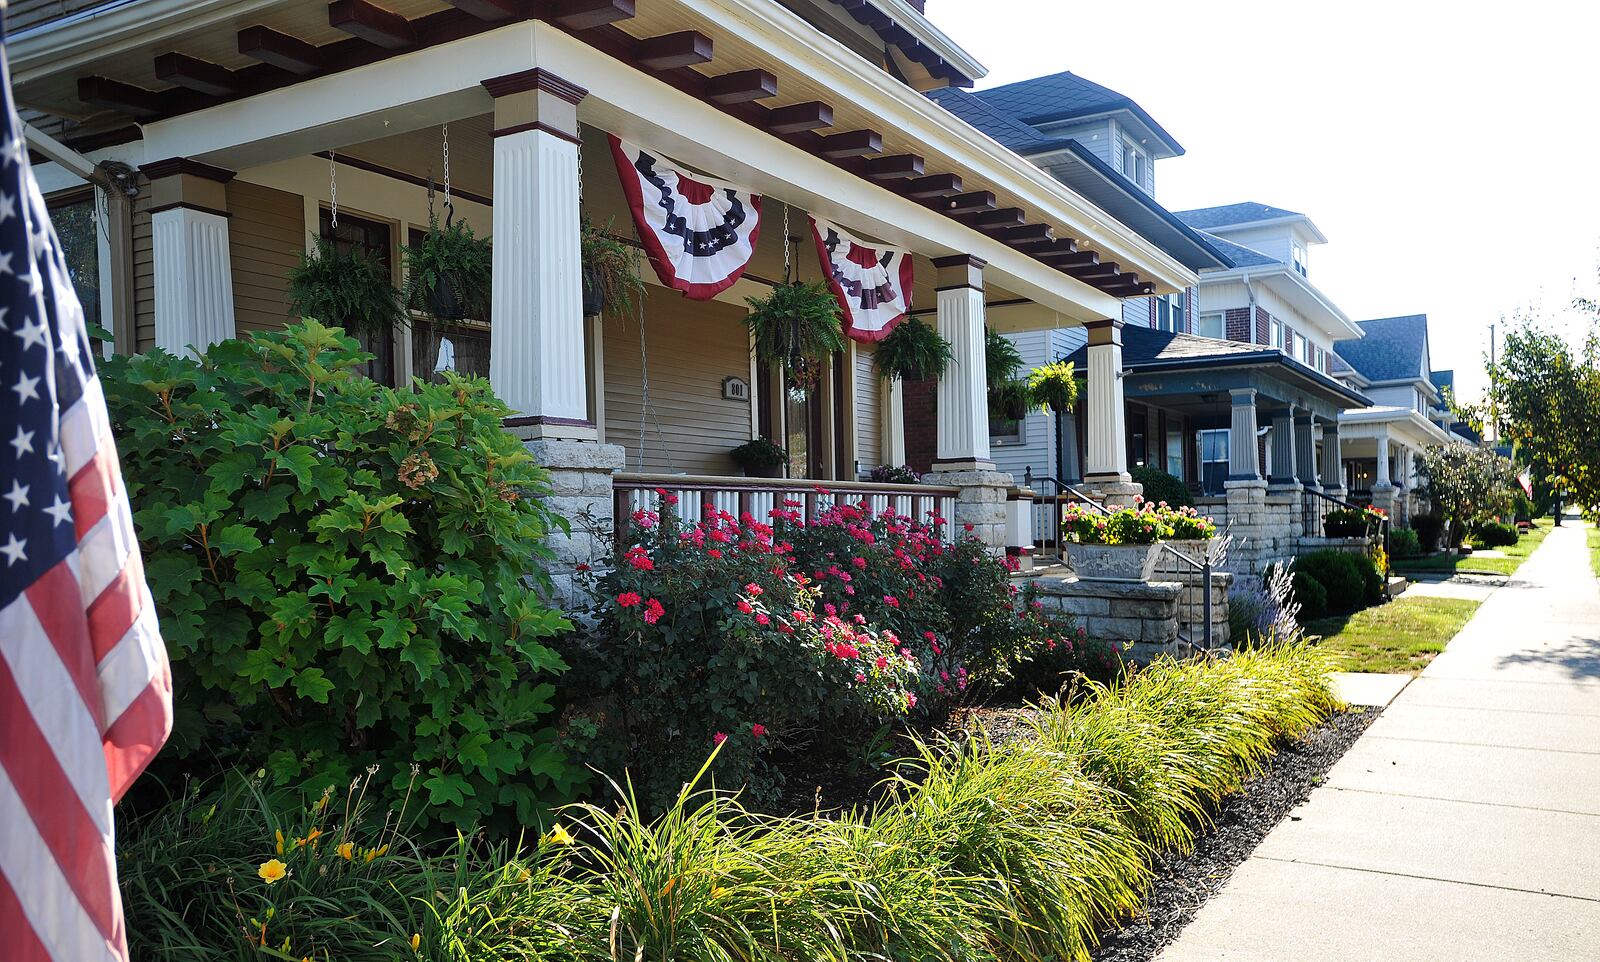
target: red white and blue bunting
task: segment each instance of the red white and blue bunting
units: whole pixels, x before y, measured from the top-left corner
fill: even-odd
[[[851,338],[864,342],[875,342],[884,339],[910,311],[914,278],[912,253],[903,249],[868,245],[828,222],[812,217],[811,222],[824,274],[842,308],[844,332]]]
[[[739,280],[754,254],[760,223],[760,196],[727,183],[684,172],[665,158],[611,135],[610,144],[644,249],[662,283],[696,300],[710,300]]]

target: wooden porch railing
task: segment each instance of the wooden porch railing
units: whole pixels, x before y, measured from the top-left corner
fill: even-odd
[[[707,503],[740,518],[747,514],[764,523],[774,509],[788,507],[800,512],[801,518],[808,522],[829,508],[841,504],[857,505],[865,502],[875,516],[892,508],[896,513],[924,521],[935,515],[946,523],[942,533],[947,539],[959,488],[918,484],[702,476],[667,474],[618,473],[613,476],[615,524],[619,541],[625,540],[627,527],[635,510],[660,510],[660,490],[679,497],[678,511],[687,521],[699,520]]]

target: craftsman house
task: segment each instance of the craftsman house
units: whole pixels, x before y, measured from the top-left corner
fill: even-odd
[[[1105,143],[1088,149],[1064,127],[1033,152],[984,134],[926,94],[971,86],[984,70],[922,14],[920,0],[557,0],[533,5],[507,0],[13,0],[8,18],[12,71],[42,183],[63,226],[78,225],[74,272],[119,351],[182,350],[286,323],[286,274],[315,239],[371,252],[401,281],[401,252],[444,207],[493,240],[492,304],[484,316],[436,326],[425,319],[367,337],[374,377],[399,385],[446,368],[485,374],[516,413],[506,423],[554,473],[561,511],[607,519],[662,487],[758,514],[789,490],[815,497],[815,481],[914,511],[938,511],[1003,547],[1009,477],[994,469],[983,380],[984,325],[1016,333],[1087,329],[1082,474],[1104,497],[1130,498],[1120,333],[1130,298],[1183,297],[1201,270],[1228,266],[1212,246],[1120,173],[1177,149],[1137,108],[1106,114]],[[871,326],[853,329],[848,351],[803,385],[753,358],[745,303],[788,277],[830,277],[811,218],[913,279],[895,293],[953,344],[955,361],[936,387],[930,483],[918,487],[856,483],[873,465],[906,461],[906,398],[874,374]],[[646,250],[647,296],[630,316],[585,316],[579,225],[585,219]],[[732,449],[766,435],[787,451],[786,479],[736,478]],[[561,552],[569,565],[589,560],[596,543],[578,532]]]

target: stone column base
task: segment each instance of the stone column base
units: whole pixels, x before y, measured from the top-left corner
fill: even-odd
[[[575,581],[581,565],[598,572],[610,559],[605,539],[614,531],[612,474],[626,465],[626,451],[622,446],[570,440],[536,439],[523,442],[535,461],[549,470],[552,490],[545,504],[553,512],[566,518],[572,527],[569,535],[555,530],[546,538],[555,555],[550,568],[554,588],[552,601],[566,609],[580,608],[591,600]]]
[[[1112,510],[1134,506],[1138,497],[1142,494],[1142,484],[1130,481],[1125,475],[1119,480],[1111,480],[1105,477],[1090,477],[1085,480],[1084,487],[1093,498],[1100,501]]]
[[[1146,663],[1158,656],[1176,654],[1178,649],[1179,605],[1184,586],[1175,582],[1107,582],[1049,577],[1035,580],[1039,600],[1047,612],[1068,614],[1095,640],[1115,644],[1123,656],[1138,663]]]
[[[958,488],[951,534],[952,540],[967,535],[966,527],[971,525],[971,533],[997,553],[1003,553],[1007,545],[1007,498],[1014,481],[1011,475],[991,470],[932,471],[924,476],[924,483]]]

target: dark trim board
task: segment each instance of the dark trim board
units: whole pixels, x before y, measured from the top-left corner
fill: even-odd
[[[312,155],[325,160],[331,159],[336,163],[422,187],[428,187],[428,178],[386,167],[376,163],[359,158],[327,151],[319,151]],[[492,198],[453,186],[452,191],[453,195],[492,208]]]

